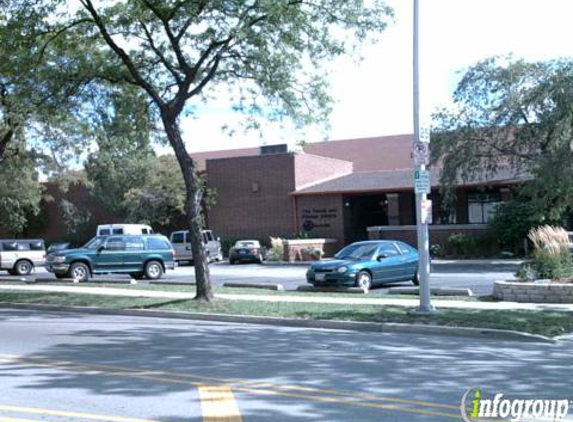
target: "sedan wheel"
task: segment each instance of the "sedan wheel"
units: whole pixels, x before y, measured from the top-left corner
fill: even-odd
[[[358,275],[357,283],[359,288],[360,288],[365,292],[363,293],[367,293],[370,291],[372,284],[372,279],[370,274],[366,271],[361,271]]]
[[[81,282],[83,282],[88,280],[90,276],[90,272],[89,268],[86,264],[82,263],[75,263],[71,265],[69,272],[69,277],[75,279],[76,279]]]
[[[415,286],[419,286],[420,282],[419,278],[419,274],[416,270],[416,272],[413,279],[412,278],[412,282]]]

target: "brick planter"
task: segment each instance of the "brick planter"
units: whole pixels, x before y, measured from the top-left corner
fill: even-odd
[[[505,301],[536,303],[573,303],[573,284],[548,282],[549,283],[530,283],[524,282],[496,281],[494,284],[494,296],[500,300]]]
[[[336,251],[336,239],[295,239],[293,240],[284,240],[284,260],[288,262],[299,261],[305,261],[310,259],[303,250],[310,248],[315,248],[324,252],[323,257],[332,257]]]

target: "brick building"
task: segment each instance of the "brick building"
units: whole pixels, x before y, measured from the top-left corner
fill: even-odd
[[[282,145],[208,153],[193,154],[200,167],[206,170],[209,185],[218,192],[217,204],[209,211],[208,220],[210,227],[223,237],[247,238],[290,237],[303,231],[310,236],[336,239],[338,246],[354,241],[370,238],[387,238],[402,239],[415,246],[415,198],[413,190],[413,162],[411,154],[412,135],[356,139],[306,144],[301,152],[288,152],[286,145]],[[455,211],[447,213],[439,206],[440,199],[437,193],[439,169],[431,171],[434,207],[433,214],[434,224],[430,226],[431,243],[444,243],[452,233],[476,234],[483,233],[497,203],[509,199],[511,192],[510,187],[520,180],[507,170],[487,179],[472,181],[459,186]]]

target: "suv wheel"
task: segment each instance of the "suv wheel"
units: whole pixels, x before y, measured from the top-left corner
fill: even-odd
[[[22,260],[17,262],[14,268],[14,270],[15,274],[21,276],[28,275],[32,272],[33,266],[33,265],[30,261],[24,260]]]
[[[149,279],[153,280],[162,278],[163,272],[163,268],[160,262],[156,261],[150,261],[146,264],[145,269],[145,276]]]
[[[69,278],[77,279],[78,281],[83,282],[89,280],[90,274],[90,269],[86,264],[79,262],[72,264],[69,270],[68,274]]]

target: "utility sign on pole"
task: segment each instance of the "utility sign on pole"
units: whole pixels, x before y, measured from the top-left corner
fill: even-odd
[[[419,169],[414,171],[414,178],[415,194],[430,194],[431,190],[430,171],[426,170]]]
[[[429,143],[425,142],[415,142],[414,145],[413,154],[414,158],[415,166],[428,165],[430,160],[430,152]]]

